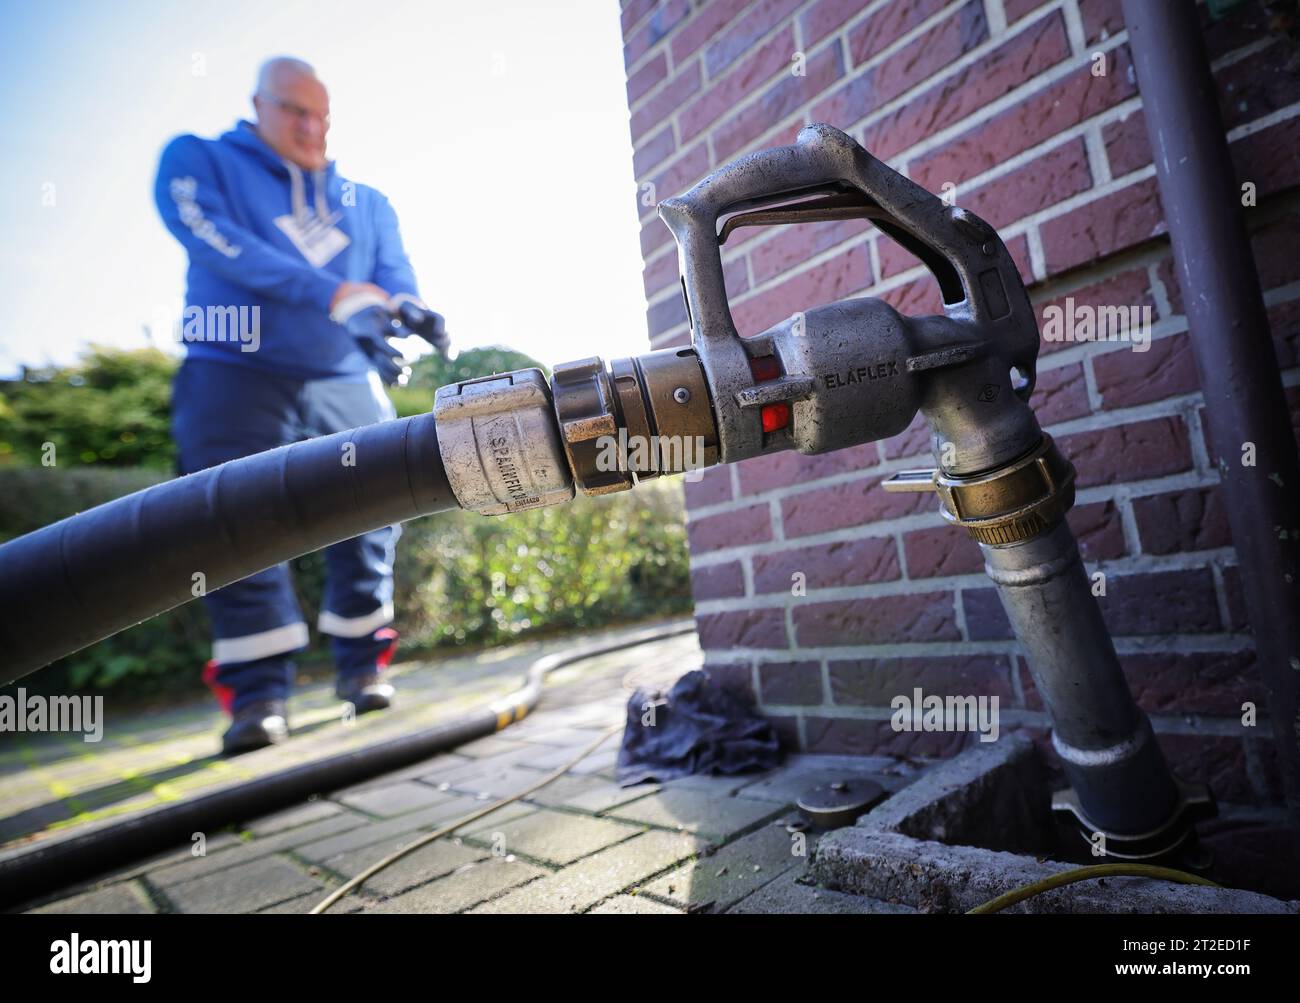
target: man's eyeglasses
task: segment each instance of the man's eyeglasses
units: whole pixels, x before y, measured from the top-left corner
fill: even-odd
[[[265,92],[257,92],[260,98],[271,103],[284,112],[302,123],[311,119],[318,119],[324,128],[328,129],[330,122],[329,113],[321,115],[297,104]]]

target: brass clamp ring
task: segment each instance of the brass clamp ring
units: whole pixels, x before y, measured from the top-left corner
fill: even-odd
[[[1003,545],[1017,543],[1041,534],[1063,518],[1075,500],[1075,469],[1057,448],[1051,436],[1045,434],[1036,448],[1006,466],[972,477],[952,477],[935,470],[902,471],[883,482],[885,491],[934,491],[940,496],[942,516],[950,523],[961,526],[978,542],[991,545]]]

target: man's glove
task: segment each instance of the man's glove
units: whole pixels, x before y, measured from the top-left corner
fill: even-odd
[[[414,299],[406,298],[397,302],[395,321],[408,331],[424,339],[445,358],[448,356],[449,336],[445,328],[445,321],[442,315],[429,309]]]
[[[411,369],[406,365],[402,352],[390,345],[386,338],[395,334],[392,316],[380,297],[362,293],[344,298],[331,314],[332,319],[342,324],[369,358],[386,385],[405,385]]]
[[[406,365],[403,353],[388,342],[382,333],[352,333],[359,346],[368,356],[385,384],[390,386],[394,385],[405,386],[411,374],[411,368]],[[391,330],[390,321],[385,312],[379,319],[386,329]]]

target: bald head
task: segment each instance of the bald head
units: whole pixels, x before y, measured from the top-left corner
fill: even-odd
[[[282,157],[307,170],[317,170],[325,166],[326,134],[329,127],[329,99],[327,90],[317,77],[314,68],[303,60],[290,57],[276,57],[266,61],[260,68],[253,103],[256,112],[257,130],[262,139]]]

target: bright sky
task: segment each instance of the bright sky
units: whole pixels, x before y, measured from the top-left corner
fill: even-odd
[[[0,376],[13,375],[19,364],[70,363],[90,340],[131,348],[148,344],[143,327],[161,314],[178,314],[184,285],[185,254],[159,221],[151,196],[158,155],[168,138],[185,131],[212,137],[252,114],[249,99],[261,60],[286,53],[312,62],[331,93],[329,152],[344,176],[376,187],[393,201],[425,300],[445,315],[456,347],[504,343],[550,364],[601,353],[606,359],[647,350],[632,165],[617,0],[475,0],[468,2],[173,0],[0,2],[0,228]]]

